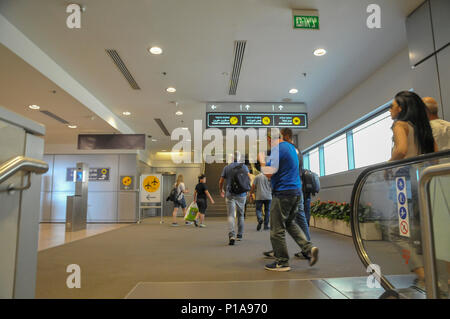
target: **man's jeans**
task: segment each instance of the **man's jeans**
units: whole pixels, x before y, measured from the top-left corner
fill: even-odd
[[[271,204],[270,218],[271,228],[270,236],[275,258],[278,264],[285,265],[289,265],[289,258],[285,236],[286,230],[289,234],[300,247],[304,253],[309,254],[313,246],[311,242],[307,240],[304,233],[295,221],[296,216],[298,212],[298,207],[302,196],[290,196],[288,197],[274,197]]]
[[[264,205],[264,224],[265,228],[267,228],[269,224],[270,218],[270,210],[271,200],[256,200],[256,213],[258,221],[258,222],[262,221],[262,209]]]
[[[228,215],[229,231],[229,237],[236,237],[235,226],[235,218],[237,218],[238,230],[238,236],[241,237],[243,233],[244,229],[244,213],[246,198],[246,196],[242,197],[233,195],[228,195],[226,198],[226,202]]]
[[[306,194],[308,195],[304,196],[304,208],[305,216],[308,226],[310,225],[310,219],[311,201],[311,194]]]
[[[296,218],[295,218],[297,223],[300,227],[304,233],[308,241],[310,241],[310,238],[309,225],[307,220],[305,214],[303,199],[303,192],[300,196],[301,199],[300,200],[298,207],[298,213],[296,214]]]

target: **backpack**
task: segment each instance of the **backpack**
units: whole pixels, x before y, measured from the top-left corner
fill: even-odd
[[[232,174],[230,186],[230,192],[233,194],[241,194],[250,191],[251,187],[250,183],[250,179],[247,172],[244,168],[244,164],[242,164],[237,166],[232,169]]]
[[[176,202],[179,195],[178,192],[178,187],[173,187],[169,195],[166,200],[167,201],[171,201]]]
[[[303,192],[306,194],[310,193],[308,194],[316,195],[320,190],[320,181],[319,176],[315,173],[309,170],[305,169],[303,169],[302,180],[302,184]]]

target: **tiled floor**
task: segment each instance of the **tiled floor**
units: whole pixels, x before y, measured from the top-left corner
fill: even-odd
[[[41,223],[39,227],[39,240],[38,249],[39,251],[71,242],[113,230],[124,227],[131,225],[129,224],[87,224],[86,230],[65,233],[65,223]]]

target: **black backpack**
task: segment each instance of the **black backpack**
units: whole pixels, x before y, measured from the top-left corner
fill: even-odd
[[[176,187],[174,187],[171,191],[168,197],[167,197],[166,201],[171,201],[176,202],[179,195],[178,192],[178,188]]]
[[[250,191],[251,187],[250,183],[250,179],[247,172],[244,168],[244,163],[233,168],[232,171],[231,175],[230,192],[233,194],[241,194]]]
[[[320,181],[319,176],[315,173],[309,170],[303,168],[302,173],[302,187],[303,191],[305,194],[309,194],[316,195],[320,190]]]

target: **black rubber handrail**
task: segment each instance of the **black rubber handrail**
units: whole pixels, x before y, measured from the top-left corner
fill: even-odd
[[[359,226],[359,218],[358,214],[359,200],[362,188],[368,178],[373,172],[395,168],[401,166],[411,165],[437,159],[450,157],[450,150],[446,150],[444,151],[436,152],[402,160],[382,163],[371,166],[362,171],[355,183],[352,191],[351,202],[351,211],[350,218],[352,237],[357,253],[361,261],[366,268],[373,263],[370,259],[364,247]],[[381,275],[380,280],[381,286],[386,290],[394,290],[394,286],[386,279],[384,275]]]

